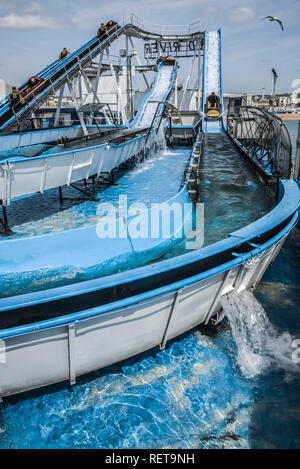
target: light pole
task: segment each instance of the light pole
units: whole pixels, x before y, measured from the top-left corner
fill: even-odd
[[[274,110],[275,102],[276,88],[276,84],[278,76],[278,75],[275,69],[273,68],[272,67],[273,79],[273,83],[272,98],[272,102],[273,112]]]

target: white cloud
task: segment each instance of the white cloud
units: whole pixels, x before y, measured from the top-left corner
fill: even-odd
[[[22,15],[10,14],[0,18],[0,27],[8,29],[35,29],[39,28],[44,29],[59,29],[64,26],[62,23],[50,17],[34,15]]]
[[[236,23],[247,22],[255,18],[255,13],[253,9],[249,7],[240,7],[235,10],[229,15],[229,21],[233,23]]]

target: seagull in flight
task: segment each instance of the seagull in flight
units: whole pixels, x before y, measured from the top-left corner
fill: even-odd
[[[270,21],[276,21],[280,26],[283,32],[284,30],[282,21],[278,18],[273,16],[267,16],[261,19],[263,20],[268,19]]]

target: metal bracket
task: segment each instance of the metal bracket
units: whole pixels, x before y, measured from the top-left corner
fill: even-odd
[[[159,345],[160,350],[162,350],[165,348],[167,341],[167,334],[172,317],[175,311],[179,300],[179,296],[182,291],[182,289],[181,289],[177,291],[176,291],[170,313],[169,314],[165,328],[162,339],[161,343]]]
[[[73,323],[68,325],[68,348],[69,368],[69,381],[71,385],[75,385],[76,383],[76,376],[75,361],[76,363],[75,356],[75,323]]]

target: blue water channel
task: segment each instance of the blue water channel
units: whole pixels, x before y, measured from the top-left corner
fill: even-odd
[[[159,203],[169,199],[177,193],[182,185],[184,171],[190,158],[191,149],[186,147],[178,147],[174,149],[164,149],[153,155],[147,160],[130,171],[120,171],[116,178],[116,185],[108,187],[98,186],[97,196],[100,202],[78,199],[78,193],[70,188],[63,188],[64,203],[60,204],[57,190],[48,191],[48,194],[38,194],[18,200],[9,207],[9,216],[11,227],[15,233],[10,239],[46,234],[96,224],[99,219],[99,209],[102,204],[108,202],[114,205],[118,214],[120,196],[126,196],[128,208],[133,203],[142,203],[149,208],[152,203]],[[260,217],[272,207],[274,202],[270,194],[243,160],[227,136],[209,135],[207,141],[208,154],[204,151],[201,169],[201,189],[200,200],[204,205],[204,246],[227,236],[231,232],[244,226]],[[21,272],[4,272],[0,277],[2,287],[0,296],[7,296],[45,289],[100,277],[187,252],[186,238],[172,240],[167,247],[163,246],[156,250],[154,254],[128,255],[126,261],[85,266],[75,264],[56,268],[46,265],[37,270]],[[81,183],[81,188],[90,190]]]
[[[282,369],[269,369],[250,378],[242,373],[237,357],[237,348],[228,321],[223,321],[220,325],[200,327],[170,342],[164,351],[153,350],[108,368],[78,379],[77,385],[71,388],[66,383],[4,400],[0,417],[0,448],[256,448],[297,448],[300,443],[299,396],[299,373],[289,373]],[[211,243],[259,217],[273,206],[274,200],[226,138],[216,141],[213,136],[208,136],[209,141],[202,162],[201,199],[205,204],[205,243]],[[269,268],[256,292],[256,296],[262,304],[275,327],[281,332],[286,331],[300,337],[299,317],[300,289],[298,280],[300,267],[300,235],[296,229],[286,243],[273,265]],[[176,149],[173,156],[167,154],[145,164],[149,167],[135,169],[146,187],[150,186],[149,196],[165,193],[169,198],[170,167],[178,167],[181,160],[184,167],[188,153],[183,149]],[[119,180],[120,185],[108,189],[112,196],[121,189],[121,179],[128,180],[135,173],[127,173]],[[177,245],[172,252],[164,253],[162,257],[184,253],[184,245]],[[33,223],[29,223],[22,233],[34,233]],[[77,214],[79,205],[67,209]],[[164,171],[166,178],[156,181]],[[91,205],[85,202],[88,215]],[[180,176],[172,190],[180,184]],[[42,228],[47,222],[42,220]]]

